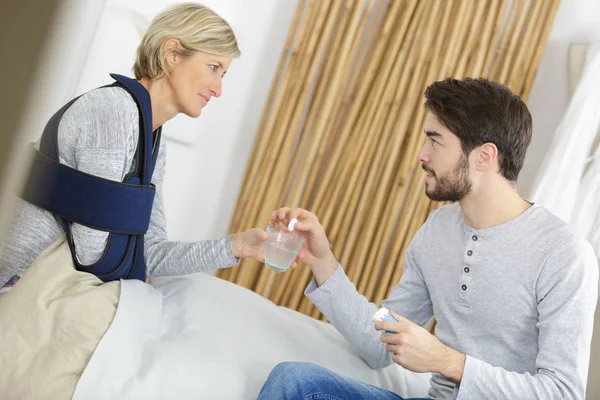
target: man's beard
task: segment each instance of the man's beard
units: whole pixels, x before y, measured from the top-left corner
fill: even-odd
[[[435,179],[435,187],[431,190],[429,190],[426,185],[426,194],[432,201],[443,201],[454,202],[462,200],[465,197],[471,192],[472,183],[469,177],[469,165],[467,157],[462,152],[461,157],[453,171],[450,172],[441,177],[437,177],[434,171],[430,169],[423,164],[422,168],[426,171],[432,174]]]

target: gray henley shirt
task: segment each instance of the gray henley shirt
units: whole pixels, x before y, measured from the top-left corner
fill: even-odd
[[[382,305],[423,327],[434,315],[437,321],[436,335],[441,342],[467,355],[461,384],[457,387],[443,376],[433,373],[429,395],[436,399],[584,399],[598,286],[598,263],[591,246],[566,224],[545,209],[535,205],[513,220],[491,228],[475,230],[467,226],[458,203],[434,211],[412,240],[406,255],[403,277]],[[306,290],[306,295],[359,352],[372,368],[382,368],[394,362],[382,343],[372,321],[377,306],[360,294],[339,266],[335,273],[319,288],[313,279]]]

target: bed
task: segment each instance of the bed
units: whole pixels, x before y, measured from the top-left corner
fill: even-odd
[[[244,288],[210,275],[198,274],[182,277],[153,279],[149,285],[139,281],[102,283],[98,278],[73,270],[69,249],[61,239],[42,254],[0,303],[0,390],[3,399],[145,399],[255,399],[272,368],[282,361],[305,361],[317,363],[340,373],[393,391],[405,397],[427,397],[430,375],[413,373],[395,365],[379,370],[370,369],[359,355],[331,325],[279,306]]]

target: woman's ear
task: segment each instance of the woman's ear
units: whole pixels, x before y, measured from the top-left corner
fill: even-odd
[[[181,47],[181,42],[177,39],[172,38],[165,41],[164,45],[165,57],[165,61],[167,65],[171,66],[175,64],[179,61],[179,50]]]
[[[487,171],[491,168],[497,168],[496,164],[498,159],[498,150],[495,144],[491,143],[486,143],[478,147],[478,152],[476,160],[476,169],[479,171]]]

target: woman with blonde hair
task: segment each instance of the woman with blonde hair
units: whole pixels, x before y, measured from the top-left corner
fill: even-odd
[[[232,266],[238,263],[240,257],[250,257],[262,261],[267,234],[258,228],[218,239],[189,243],[168,241],[166,232],[162,193],[166,154],[164,142],[160,141],[162,125],[180,113],[196,118],[211,99],[222,94],[222,80],[233,59],[241,55],[235,35],[227,22],[207,7],[194,3],[180,3],[167,8],[152,21],[138,48],[134,68],[135,80],[114,74],[115,83],[88,92],[68,103],[51,118],[35,148],[34,163],[0,258],[0,286],[9,281],[15,282],[42,251],[65,234],[77,269],[92,273],[105,281],[120,279],[145,279],[149,276],[180,275]]]

